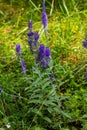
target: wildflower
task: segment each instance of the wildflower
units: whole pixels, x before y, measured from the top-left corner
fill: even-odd
[[[28,28],[31,32],[32,30],[32,20],[30,20],[28,24]]]
[[[28,37],[31,38],[32,38],[33,35],[34,37],[34,31],[33,33],[32,31],[28,33]]]
[[[24,61],[24,60],[21,61],[22,67],[22,73],[26,73],[26,65]]]
[[[32,54],[36,54],[37,52],[37,42],[33,39],[32,39],[28,40],[28,41],[30,48],[30,50]]]
[[[85,40],[83,41],[83,45],[86,49],[87,45],[87,35],[86,33]]]
[[[42,66],[43,70],[45,67],[46,69],[50,61],[50,51],[49,47],[46,47],[45,49],[43,61]]]
[[[39,39],[39,37],[38,32],[33,32],[31,28],[32,28],[32,23],[30,22],[28,26],[29,26],[30,30],[31,31],[27,34],[29,38],[28,42],[29,44],[31,53],[33,54],[37,52],[37,43]]]
[[[36,43],[39,39],[39,35],[38,32],[34,32],[34,39]]]
[[[44,54],[45,48],[43,44],[40,44],[38,55],[39,57],[38,56],[39,60],[43,60],[41,59],[44,58]]]
[[[86,83],[87,81],[87,70],[85,73]]]
[[[20,44],[16,44],[16,52],[18,56],[21,54],[21,50],[20,52],[21,48],[20,50]]]
[[[83,45],[86,49],[87,45],[87,41],[83,41]]]
[[[50,51],[49,47],[46,47],[45,51],[45,55],[47,58],[50,57]]]
[[[34,41],[37,42],[39,38],[38,32],[29,32],[28,35],[29,39]]]
[[[36,64],[37,63],[40,65],[42,69],[46,69],[50,61],[50,50],[47,46],[46,48],[43,44],[40,44],[39,51],[38,52],[38,56],[36,60]]]
[[[19,62],[21,63],[22,67],[22,73],[26,73],[26,66],[24,60],[22,60],[22,57],[21,53],[20,44],[16,44],[16,52],[19,57]]]
[[[48,23],[46,11],[45,4],[45,0],[43,0],[42,11],[42,23],[44,27],[45,28],[46,28]]]

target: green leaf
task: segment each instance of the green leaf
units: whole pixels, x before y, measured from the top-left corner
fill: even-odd
[[[48,123],[52,123],[51,119],[47,117],[44,117],[44,121],[45,119]]]
[[[49,86],[50,82],[50,81],[46,82],[45,82],[42,88],[43,91],[45,88]]]
[[[60,112],[64,115],[62,116],[64,116],[70,119],[72,119],[70,115],[63,111]]]
[[[59,130],[70,130],[67,128],[62,128]]]
[[[47,130],[43,128],[38,126],[35,126],[30,129],[31,130]]]
[[[4,15],[4,14],[0,9],[0,14]]]
[[[3,116],[4,114],[1,110],[0,112]]]
[[[63,5],[65,9],[68,16],[69,16],[69,12],[65,2],[65,0],[63,0]]]
[[[46,100],[44,103],[44,105],[48,106],[52,106],[52,107],[56,106],[55,102],[54,104],[53,101],[50,100]]]
[[[85,114],[81,117],[83,118],[87,118],[87,114]]]
[[[34,99],[30,101],[27,103],[32,104],[33,103],[38,104],[42,104],[42,101],[40,100]]]

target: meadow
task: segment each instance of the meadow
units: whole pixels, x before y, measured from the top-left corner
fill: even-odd
[[[44,16],[42,16],[42,4],[45,0],[37,0],[39,1],[31,0],[7,0],[0,0],[0,130],[57,130],[87,130],[87,4],[86,0],[58,0],[46,0],[45,7],[46,8]],[[47,16],[48,23],[44,24],[42,20],[46,14]],[[32,40],[36,40],[34,45]],[[42,52],[44,47],[44,54]]]

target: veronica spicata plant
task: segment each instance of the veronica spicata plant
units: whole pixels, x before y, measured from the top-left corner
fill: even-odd
[[[31,19],[28,24],[28,29],[29,31],[27,35],[28,37],[28,46],[29,44],[31,54],[35,57],[35,62],[36,64],[37,65],[32,67],[33,71],[31,78],[26,78],[27,74],[25,77],[27,83],[26,84],[26,88],[24,89],[25,95],[28,101],[27,104],[27,109],[26,116],[24,117],[28,118],[28,124],[30,124],[29,128],[27,129],[31,130],[29,129],[35,124],[39,125],[42,121],[44,125],[42,126],[48,127],[49,124],[51,126],[48,128],[55,128],[54,123],[56,120],[55,116],[61,118],[64,112],[61,110],[62,106],[62,104],[60,100],[60,95],[59,97],[58,92],[56,92],[58,87],[56,87],[52,81],[54,77],[52,70],[52,64],[50,64],[52,60],[51,59],[51,55],[50,48],[42,43],[39,43],[40,38],[38,32],[33,31],[33,23]],[[44,32],[46,32],[45,30],[47,27],[48,22],[47,19],[45,4],[45,0],[43,0],[42,13],[42,23],[44,28]],[[21,62],[22,66],[22,71],[25,72],[26,72],[26,66],[24,61],[22,57],[20,45],[18,43],[16,46],[16,52]],[[58,127],[58,122],[60,122],[59,125],[61,122],[59,120],[58,121],[56,124]]]
[[[28,42],[30,49],[31,53],[34,54],[35,54],[35,58],[37,66],[42,67],[40,68],[45,69],[47,68],[50,61],[50,56],[51,58],[50,53],[50,49],[49,47],[45,47],[44,44],[39,44],[38,39],[39,41],[39,36],[38,32],[33,31],[33,23],[31,19],[28,24],[28,31],[29,29],[28,35],[27,33],[29,39]],[[25,73],[26,71],[26,66],[24,60],[23,61],[21,51],[20,44],[17,44],[16,47],[16,52],[18,57],[19,57],[22,67],[22,72]],[[48,23],[45,5],[45,0],[43,0],[42,11],[42,23],[44,27],[44,32],[45,30],[46,27],[47,29],[47,25]]]

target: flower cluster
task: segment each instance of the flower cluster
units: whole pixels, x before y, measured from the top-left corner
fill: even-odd
[[[20,44],[16,44],[16,51],[17,55],[20,60],[20,61],[22,68],[22,73],[26,73],[26,66],[24,60],[22,58],[21,49]]]
[[[16,44],[16,52],[18,57],[20,58],[21,56],[21,51],[20,44]]]
[[[46,69],[47,68],[50,61],[50,51],[49,47],[46,47],[42,44],[38,45],[40,44],[38,44],[39,36],[38,32],[34,32],[32,28],[34,26],[32,26],[33,24],[31,19],[28,24],[28,29],[29,31],[27,35],[29,39],[28,40],[28,45],[29,43],[30,50],[32,54],[36,54],[35,55],[36,64],[40,66],[42,69]],[[20,44],[17,44],[16,47],[16,52],[18,57],[19,57],[22,67],[22,72],[25,73],[26,73],[26,66],[24,60],[23,61],[21,51]],[[48,24],[47,19],[45,4],[45,0],[43,0],[42,13],[42,23],[44,27],[44,30],[47,26],[47,22]]]
[[[50,51],[49,47],[46,47],[42,44],[40,44],[39,48],[37,42],[38,42],[39,36],[37,32],[32,32],[31,30],[28,34],[29,40],[28,42],[30,46],[30,50],[32,54],[36,54],[37,55],[36,58],[36,63],[40,65],[42,69],[43,67],[43,69],[47,68],[48,65],[50,61]],[[30,24],[29,25],[29,29],[32,30],[31,27],[30,23],[31,25],[31,21],[29,22]]]
[[[86,33],[85,40],[83,41],[83,45],[86,49],[87,47],[87,35]]]
[[[45,0],[43,0],[42,11],[42,23],[45,29],[47,27],[48,21],[46,11],[45,4]]]
[[[49,47],[46,47],[42,44],[41,43],[38,51],[38,57],[37,55],[36,63],[41,66],[42,69],[46,69],[47,68],[50,61],[50,51]]]
[[[46,69],[47,68],[50,61],[50,51],[49,47],[46,47],[42,44],[40,44],[40,47],[38,44],[39,36],[37,32],[32,31],[32,20],[30,20],[28,24],[28,27],[29,31],[28,36],[29,40],[28,41],[30,48],[30,50],[32,54],[36,54],[36,64],[40,66],[41,68]],[[48,24],[47,19],[46,11],[45,4],[45,0],[43,0],[42,11],[42,23],[44,27],[44,30],[47,26],[47,22]]]
[[[46,69],[50,61],[50,51],[49,47],[46,47],[42,44],[40,44],[40,47],[38,44],[39,36],[37,32],[33,32],[32,29],[32,21],[30,20],[28,25],[28,29],[30,30],[28,34],[29,40],[28,41],[30,48],[30,50],[32,54],[36,54],[36,64],[38,64],[41,68]]]
[[[30,19],[28,26],[29,31],[28,35],[29,39],[28,41],[30,48],[31,53],[33,54],[37,52],[37,43],[39,39],[39,37],[38,32],[36,32],[32,31],[32,21]]]

